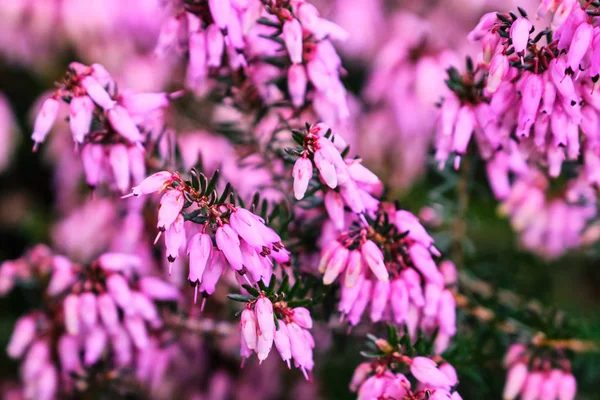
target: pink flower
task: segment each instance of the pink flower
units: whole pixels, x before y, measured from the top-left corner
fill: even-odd
[[[444,290],[441,295],[439,301],[439,309],[437,317],[440,328],[440,330],[448,335],[453,336],[456,332],[456,305],[455,301],[454,296],[450,290]]]
[[[349,250],[341,245],[335,252],[327,264],[324,272],[323,281],[324,284],[327,285],[331,284],[344,270],[346,266],[349,254]]]
[[[308,187],[309,182],[312,177],[313,173],[313,169],[312,162],[306,157],[305,156],[298,158],[295,163],[293,168],[292,175],[294,179],[294,192],[296,200],[301,200],[304,196]]]
[[[197,285],[202,279],[205,269],[206,269],[212,254],[213,248],[212,238],[206,234],[202,234],[198,233],[191,238],[188,246],[187,253],[189,256],[189,272],[188,279],[192,284]]]
[[[106,346],[107,342],[107,337],[106,333],[104,329],[100,327],[96,327],[89,332],[85,337],[84,354],[84,364],[87,366],[91,366],[98,362],[102,355]]]
[[[275,331],[274,342],[276,347],[283,361],[284,361],[288,364],[288,368],[290,368],[290,359],[292,358],[291,347],[290,339],[288,330],[287,325],[284,321],[278,319],[278,325],[279,329]]]
[[[359,387],[357,400],[366,400],[377,399],[383,395],[385,387],[387,383],[387,376],[374,375],[365,380],[365,382]]]
[[[7,347],[7,352],[10,357],[15,359],[21,357],[24,353],[26,349],[31,343],[35,337],[36,329],[36,321],[34,317],[30,315],[25,315],[27,316],[20,317],[15,324],[10,340]]]
[[[89,97],[98,105],[106,111],[108,111],[114,107],[115,107],[116,103],[98,81],[94,77],[90,76],[85,76],[81,81],[81,85],[86,91]]]
[[[249,211],[240,207],[231,213],[230,224],[234,231],[251,246],[258,251],[262,251],[263,247],[268,247],[269,243],[266,242],[261,235],[260,225],[265,225],[256,215]]]
[[[128,332],[134,344],[137,349],[143,349],[148,346],[149,339],[147,330],[142,317],[138,316],[126,316],[124,321],[124,325]]]
[[[59,340],[58,345],[58,353],[62,369],[68,372],[79,372],[81,369],[81,362],[79,356],[79,347],[77,339],[75,336],[67,335],[62,335]]]
[[[516,398],[521,391],[525,382],[527,378],[528,372],[527,366],[523,363],[518,363],[513,366],[509,371],[507,377],[504,388],[503,398],[507,400],[512,400]]]
[[[527,74],[524,79],[523,94],[523,99],[521,107],[519,110],[518,125],[519,125],[517,133],[518,133],[520,137],[525,137],[529,136],[529,132],[531,127],[535,121],[542,96],[543,86],[542,78],[537,74]]]
[[[125,109],[132,114],[147,114],[151,112],[168,106],[170,100],[170,96],[167,93],[162,92],[158,93],[125,93],[120,100],[120,102]]]
[[[410,366],[410,370],[413,375],[419,382],[437,387],[447,387],[451,386],[451,381],[443,372],[439,370],[436,363],[431,359],[424,357],[414,357]]]
[[[579,70],[580,64],[583,58],[592,44],[593,30],[592,26],[586,22],[584,22],[578,26],[573,35],[573,38],[567,56],[567,66],[574,72]]]
[[[385,265],[383,253],[381,251],[373,241],[367,239],[361,246],[361,252],[363,261],[371,270],[376,277],[380,280],[387,281],[389,278],[389,274]]]
[[[138,128],[135,124],[128,112],[124,107],[118,105],[108,110],[107,115],[109,121],[114,130],[116,131],[125,138],[133,143],[143,142],[143,138]]]
[[[360,286],[360,290],[356,298],[348,315],[348,322],[354,326],[358,324],[365,310],[372,295],[373,282],[370,280],[365,280]]]
[[[344,278],[344,286],[349,287],[353,287],[356,283],[359,277],[363,273],[363,269],[362,256],[359,250],[352,250],[349,255],[347,264],[346,271]]]
[[[217,229],[215,237],[217,246],[221,251],[233,269],[239,272],[243,267],[243,259],[240,248],[240,243],[238,235],[229,225],[223,225]]]
[[[85,136],[89,133],[93,117],[93,113],[95,106],[90,97],[85,95],[72,98],[69,108],[69,121],[74,140],[78,143],[83,143]]]
[[[34,129],[32,134],[32,138],[36,144],[44,141],[56,119],[58,112],[59,108],[59,104],[58,100],[52,97],[45,100],[38,115],[37,116],[34,125]]]
[[[370,317],[373,322],[377,322],[381,320],[390,298],[390,284],[389,280],[377,280],[374,285],[372,298],[371,299],[371,310]]]
[[[122,275],[116,273],[110,275],[106,280],[106,284],[108,292],[111,296],[115,303],[120,307],[126,310],[130,307],[131,293],[130,288],[126,280]]]
[[[404,282],[409,295],[410,300],[416,307],[420,307],[424,306],[425,302],[421,285],[421,279],[418,273],[414,269],[411,268],[403,270],[400,274],[400,277]]]
[[[257,332],[258,335],[257,340],[256,350],[259,361],[264,361],[267,357],[271,349],[274,340],[275,330],[275,326],[273,308],[271,301],[265,297],[260,297],[255,304],[255,308],[258,331]]]
[[[283,39],[290,57],[290,59],[293,64],[298,64],[302,63],[302,28],[299,21],[295,19],[287,20],[283,25]]]
[[[184,205],[184,196],[179,190],[168,190],[162,197],[160,203],[158,213],[158,219],[157,228],[162,231],[167,230],[175,221],[179,215]]]
[[[409,295],[406,286],[405,282],[401,279],[394,279],[391,283],[390,304],[394,317],[394,321],[398,324],[402,324],[406,318],[408,312],[409,306]]]
[[[303,307],[296,307],[292,309],[293,314],[292,315],[292,320],[296,323],[301,327],[305,329],[311,329],[313,326],[313,322],[309,310]]]
[[[98,259],[98,263],[104,271],[117,272],[121,271],[128,272],[132,269],[136,269],[142,267],[142,262],[140,258],[136,255],[114,252],[102,254]]]
[[[256,316],[254,312],[247,308],[241,313],[240,327],[242,338],[248,348],[252,350],[256,350],[257,340],[257,325]]]
[[[363,384],[369,375],[373,370],[371,363],[365,362],[358,365],[354,371],[349,387],[351,392],[356,392]]]
[[[153,174],[146,178],[138,185],[132,188],[132,195],[136,196],[154,193],[162,189],[168,181],[172,178],[172,174],[167,171],[161,171]]]
[[[210,260],[207,267],[204,272],[199,290],[206,293],[208,296],[214,293],[216,285],[220,277],[224,271],[226,267],[226,262],[222,252],[217,250],[213,249]]]
[[[558,400],[574,400],[576,396],[577,386],[576,380],[572,374],[568,373],[564,373],[558,383]]]
[[[475,115],[471,107],[467,105],[461,107],[457,114],[453,137],[452,150],[458,154],[461,155],[465,154],[476,123]]]
[[[178,299],[180,295],[177,288],[166,282],[156,277],[150,276],[145,276],[140,279],[139,283],[139,287],[141,291],[151,298],[160,301],[173,301]]]
[[[119,316],[117,308],[112,298],[109,294],[105,293],[98,296],[97,302],[98,312],[101,320],[104,326],[108,332],[113,333],[118,329],[119,325]]]
[[[224,48],[224,40],[223,35],[220,30],[215,24],[211,24],[206,31],[207,55],[207,63],[209,67],[219,67],[221,64]]]
[[[98,320],[97,306],[96,295],[90,292],[84,292],[79,297],[79,318],[83,325],[88,329],[92,329],[96,324]]]
[[[506,76],[510,68],[509,61],[507,56],[499,53],[495,55],[492,59],[490,64],[489,75],[487,81],[487,89],[489,93],[494,93],[497,89]]]
[[[66,331],[70,334],[75,335],[79,333],[79,318],[78,314],[79,300],[77,295],[73,294],[70,294],[65,297],[63,304],[65,327]]]
[[[535,371],[529,373],[522,389],[521,396],[521,400],[534,400],[539,398],[541,388],[543,381],[543,373]]]
[[[222,30],[226,29],[230,20],[232,12],[231,7],[230,0],[210,0],[208,1],[211,14],[214,20],[216,25]]]
[[[187,85],[193,88],[197,88],[203,81],[207,73],[207,59],[206,36],[205,31],[191,33],[189,40],[189,60],[186,81]]]
[[[308,380],[307,371],[312,369],[312,350],[309,344],[306,340],[306,337],[302,328],[294,322],[292,322],[287,325],[291,348],[291,352],[296,364],[300,367]]]
[[[293,64],[288,70],[288,90],[292,103],[295,108],[300,108],[304,103],[307,87],[307,76],[305,68],[302,64]]]
[[[126,192],[129,188],[130,182],[129,160],[128,151],[125,145],[121,144],[116,144],[110,147],[109,160],[114,175],[117,188],[122,192]]]
[[[170,262],[174,262],[177,257],[178,257],[180,248],[185,245],[185,231],[183,215],[179,214],[169,228],[165,231],[165,243],[167,251],[167,257]]]
[[[419,244],[414,244],[409,249],[410,256],[417,270],[422,273],[426,281],[434,283],[443,286],[443,278],[432,258],[430,251],[421,245]]]
[[[523,52],[527,48],[529,37],[530,32],[532,25],[530,21],[526,18],[520,17],[512,23],[510,31],[510,38],[512,39],[515,52],[519,53]]]
[[[98,144],[88,143],[83,148],[81,152],[81,158],[86,177],[86,183],[92,188],[96,187],[100,181],[100,177],[103,169],[102,165],[105,158],[104,150],[103,146]]]
[[[439,264],[439,269],[444,278],[445,285],[455,285],[458,281],[458,273],[455,265],[452,261],[444,260]]]

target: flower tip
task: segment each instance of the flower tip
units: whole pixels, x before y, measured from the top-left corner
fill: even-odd
[[[170,100],[176,99],[181,97],[185,94],[185,90],[181,89],[183,90],[180,90],[170,93],[168,96]]]

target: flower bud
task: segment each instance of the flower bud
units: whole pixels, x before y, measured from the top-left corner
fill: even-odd
[[[29,315],[25,315],[17,320],[14,327],[10,340],[7,347],[7,352],[10,357],[14,359],[20,358],[24,354],[25,350],[31,343],[35,337],[36,329],[36,321],[34,317]]]
[[[240,248],[240,242],[237,233],[232,229],[230,225],[223,225],[217,229],[215,237],[217,246],[221,251],[233,269],[239,272],[243,267],[243,259]]]
[[[361,253],[363,258],[363,262],[369,267],[376,277],[380,280],[387,281],[389,278],[389,274],[385,265],[383,253],[381,251],[373,241],[368,240],[361,245]]]
[[[293,168],[292,175],[294,179],[294,192],[296,200],[301,200],[304,196],[308,187],[310,179],[312,178],[313,173],[313,169],[312,162],[308,158],[303,156],[299,158],[295,163]]]
[[[104,329],[100,327],[97,327],[92,330],[85,336],[84,357],[84,364],[87,366],[91,366],[95,364],[101,357],[106,345],[107,341],[107,337],[106,333]]]
[[[527,47],[530,31],[532,27],[532,23],[526,18],[520,17],[512,23],[510,30],[510,37],[512,40],[514,49],[516,53],[520,53],[524,51]]]
[[[101,84],[92,76],[87,76],[82,79],[81,84],[86,91],[89,97],[98,105],[106,111],[110,110],[114,107],[116,103],[111,97]]]
[[[89,133],[93,117],[93,113],[95,105],[89,96],[77,96],[72,99],[69,108],[69,120],[70,126],[74,140],[78,143],[83,143],[85,136]]]
[[[305,68],[302,64],[294,64],[289,67],[288,72],[288,90],[292,103],[295,108],[300,108],[304,103],[307,87],[307,74]]]

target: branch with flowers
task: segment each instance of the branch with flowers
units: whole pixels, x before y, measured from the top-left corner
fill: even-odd
[[[481,55],[467,57],[464,69],[455,64],[459,51],[428,27],[437,23],[424,12],[397,15],[398,28],[377,46],[378,57],[366,60],[369,75],[361,98],[346,89],[358,80],[342,66],[348,32],[305,0],[171,0],[162,2],[152,19],[140,3],[137,16],[115,18],[121,28],[131,22],[136,40],[122,47],[149,59],[169,77],[160,85],[127,75],[113,56],[106,63],[70,62],[52,92],[44,95],[32,126],[34,152],[56,152],[53,188],[59,197],[49,214],[49,231],[19,258],[3,261],[0,270],[0,294],[9,302],[25,298],[6,350],[19,363],[22,397],[43,399],[108,395],[156,398],[317,398],[333,372],[324,367],[340,343],[354,375],[339,373],[357,399],[452,400],[467,398],[574,400],[589,357],[598,352],[600,344],[585,322],[528,299],[532,296],[493,279],[505,271],[485,271],[489,265],[478,259],[478,223],[473,217],[481,203],[497,203],[519,238],[521,248],[550,261],[597,242],[598,86],[600,60],[598,50],[600,3],[571,0],[541,1],[535,21],[524,11],[485,14],[467,37],[482,48]],[[417,214],[412,192],[399,196],[423,172],[428,207]],[[372,136],[400,126],[403,136],[383,150]],[[512,257],[501,249],[492,255],[508,272]],[[372,162],[402,147],[403,159]],[[438,172],[426,171],[429,147]],[[152,25],[151,46],[139,26]],[[358,1],[343,11],[380,4]],[[98,57],[109,40],[90,53]],[[448,7],[438,1],[431,9]],[[431,189],[429,179],[441,185]]]

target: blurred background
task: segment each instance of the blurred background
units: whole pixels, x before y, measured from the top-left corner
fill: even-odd
[[[71,138],[59,126],[38,152],[32,152],[31,129],[41,99],[72,61],[103,64],[124,87],[147,91],[175,90],[181,87],[181,63],[176,58],[157,59],[153,52],[165,14],[160,0],[2,0],[0,10],[0,260],[16,259],[35,244],[46,243],[72,258],[85,260],[110,240],[112,213],[97,204],[90,206],[90,194],[84,184],[81,165],[73,154]],[[347,73],[343,80],[351,94],[353,148],[388,186],[389,198],[398,199],[402,207],[420,215],[434,232],[439,249],[451,251],[454,239],[449,226],[456,212],[456,173],[438,171],[431,161],[436,102],[444,92],[445,67],[463,64],[465,54],[478,55],[465,37],[485,12],[514,10],[518,5],[533,13],[537,6],[536,0],[426,0],[416,1],[354,0],[315,0],[320,13],[349,31],[350,39],[338,46]],[[550,261],[522,249],[508,219],[502,215],[487,183],[483,167],[475,161],[470,166],[472,181],[466,218],[468,240],[461,244],[468,269],[479,278],[565,312],[575,319],[588,338],[600,338],[600,291],[599,246],[590,246]],[[239,398],[258,398],[258,393],[273,399],[353,399],[347,388],[353,369],[360,361],[361,342],[339,329],[332,334],[324,333],[314,383],[299,381],[299,374],[287,373],[275,384],[268,375],[281,364],[238,371],[236,361],[220,359],[219,355],[207,349],[208,365],[218,365],[222,374],[217,381],[226,388],[232,382]],[[496,365],[474,360],[479,370],[464,376],[459,389],[465,399],[486,399],[499,392],[505,378]],[[22,290],[0,298],[0,348],[5,348],[16,318],[37,301]],[[579,357],[586,369],[575,368],[581,387],[581,399],[600,399],[600,361],[593,355]],[[0,352],[0,383],[6,398],[18,398],[18,363]],[[194,115],[195,109],[172,110],[169,116],[176,126]],[[190,375],[184,385],[218,385]],[[255,387],[249,396],[241,397],[241,388]],[[257,387],[277,386],[262,392]],[[211,370],[205,365],[199,373]]]

